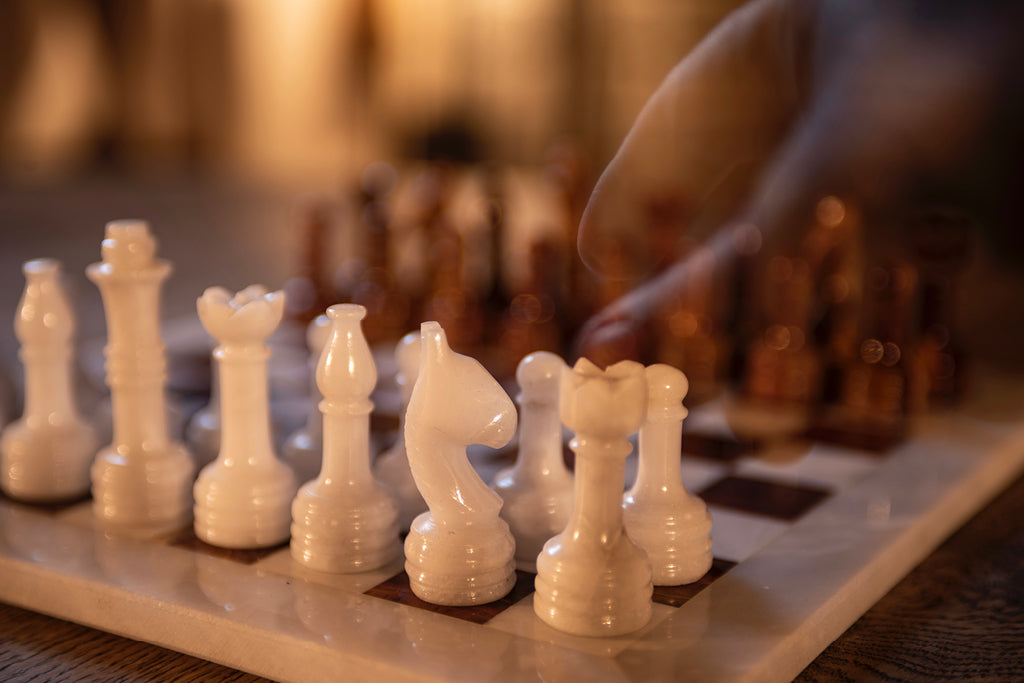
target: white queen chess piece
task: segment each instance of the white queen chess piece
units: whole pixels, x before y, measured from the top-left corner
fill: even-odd
[[[639,458],[637,480],[624,497],[624,521],[630,537],[647,552],[652,568],[654,584],[670,586],[691,583],[701,578],[711,567],[711,517],[703,501],[685,490],[681,476],[681,453],[682,421],[688,412],[681,403],[689,387],[686,377],[679,369],[663,364],[647,366],[645,373],[648,389],[648,407],[646,420],[639,432]]]
[[[359,322],[367,315],[363,305],[341,304],[329,307],[330,335],[320,355],[316,371],[316,381],[323,398],[319,407],[323,415],[323,459],[319,476],[301,487],[292,505],[291,555],[297,561],[318,571],[347,573],[373,570],[389,563],[401,555],[402,548],[399,538],[398,505],[388,490],[374,480],[370,466],[369,417],[374,405],[369,398],[377,382],[375,363]]]
[[[202,470],[194,486],[196,535],[208,544],[229,548],[256,548],[274,546],[289,539],[290,505],[298,487],[292,470],[275,456],[270,429],[267,366],[270,351],[264,342],[281,321],[284,309],[284,295],[280,292],[269,293],[261,286],[253,285],[233,295],[221,287],[208,288],[197,301],[198,314],[204,327],[219,343],[213,352],[219,375],[222,432],[220,450],[216,460]]]
[[[416,517],[405,543],[406,568],[414,594],[426,601],[443,605],[467,605],[491,602],[505,596],[515,584],[514,541],[507,524],[500,518],[501,498],[481,480],[467,459],[466,446],[478,443],[495,449],[507,444],[516,430],[515,406],[498,383],[477,360],[451,351],[441,325],[432,321],[421,324],[421,360],[419,373],[409,404],[405,428],[406,444],[413,477],[430,510]]]
[[[646,408],[646,385],[643,365],[632,361],[621,361],[603,371],[584,357],[564,376],[560,392],[561,419],[576,434],[570,445],[576,454],[574,504],[567,529],[547,542],[537,560],[534,603],[535,613],[550,626],[575,635],[598,636],[620,635],[642,628],[650,619],[653,587],[650,565],[644,551],[629,538],[623,526],[622,503],[626,459],[632,448],[627,438],[643,424]]]
[[[80,417],[74,403],[72,380],[72,341],[75,320],[60,282],[60,264],[50,258],[28,261],[23,267],[26,283],[15,320],[15,332],[21,344],[19,355],[25,370],[25,409],[22,417],[5,428],[0,439],[0,484],[7,495],[15,499],[38,502],[66,500],[84,496],[90,488],[89,469],[98,445],[95,429]]]
[[[398,368],[395,380],[401,392],[401,409],[399,431],[395,443],[377,458],[374,464],[374,473],[377,479],[393,490],[400,506],[399,521],[400,529],[408,531],[414,518],[427,510],[427,506],[413,479],[406,449],[404,429],[409,401],[417,378],[420,360],[421,344],[419,332],[410,332],[399,341],[395,349],[395,356]]]
[[[101,246],[102,260],[87,267],[86,274],[99,287],[106,312],[108,343],[105,349],[107,378],[112,397],[113,419],[113,444],[100,450],[91,468],[93,511],[103,525],[129,533],[150,534],[174,530],[187,525],[191,515],[191,485],[195,467],[188,450],[168,436],[164,387],[166,379],[166,359],[159,326],[159,289],[173,268],[167,261],[156,258],[156,243],[145,221],[121,220],[108,223]]]
[[[319,406],[322,396],[318,388],[315,375],[321,352],[330,334],[331,324],[327,315],[319,315],[307,326],[306,341],[310,356],[310,374],[311,378],[310,395],[310,411],[305,424],[289,436],[282,449],[283,460],[292,467],[299,482],[307,482],[317,477],[321,469],[322,445],[322,417]]]
[[[517,567],[534,572],[537,557],[546,541],[565,528],[572,508],[573,478],[564,461],[561,420],[559,414],[559,387],[563,373],[569,368],[557,354],[541,351],[526,356],[518,365],[516,376],[520,389],[517,400],[520,406],[519,449],[515,466],[498,472],[492,485],[504,501],[501,513],[515,537]]]

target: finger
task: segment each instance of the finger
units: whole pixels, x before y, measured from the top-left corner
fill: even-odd
[[[645,106],[636,123],[599,180],[584,213],[579,232],[579,251],[586,264],[600,273],[630,276],[642,275],[650,259],[644,238],[650,206],[668,204],[676,209],[671,219],[681,236],[710,194],[737,165],[763,163],[783,137],[799,106],[804,79],[797,70],[809,13],[804,3],[781,0],[759,0],[730,16],[675,68]],[[627,250],[632,273],[610,273],[615,250]]]

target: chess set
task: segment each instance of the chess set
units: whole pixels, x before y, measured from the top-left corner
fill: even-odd
[[[192,457],[166,436],[162,353],[156,307],[139,306],[165,278],[144,224],[116,222],[109,227],[101,262],[88,269],[109,305],[106,367],[114,425],[110,448],[81,420],[66,419],[58,481],[31,460],[30,446],[8,448],[0,516],[0,600],[284,681],[331,680],[341,671],[352,680],[789,680],[950,533],[1024,470],[1024,410],[1018,405],[1019,381],[979,369],[956,403],[891,419],[897,407],[870,421],[853,412],[810,416],[791,400],[807,383],[779,379],[777,340],[800,326],[809,305],[796,294],[773,304],[770,333],[756,340],[746,385],[682,407],[687,378],[668,364],[567,367],[556,353],[530,353],[503,390],[478,362],[447,347],[446,327],[433,321],[392,347],[368,345],[359,328],[370,305],[338,304],[308,326],[310,357],[292,363],[314,377],[312,396],[270,397],[268,391],[266,339],[285,312],[284,296],[253,287],[236,294],[212,287],[199,298],[199,319],[219,345],[213,353],[221,370],[210,405],[194,414],[186,431]],[[26,299],[58,321],[46,323],[23,305],[17,329],[26,368],[25,422],[48,411],[74,416],[56,368],[70,361],[69,330],[53,291],[54,263],[26,264]],[[671,537],[692,536],[661,572],[652,566],[671,544],[647,546],[652,535],[629,520],[649,489],[683,487],[687,526]],[[585,550],[567,559],[572,539],[614,537],[623,525],[653,560],[638,572],[628,561],[605,567]],[[438,528],[454,535],[459,524],[485,531],[462,544],[477,553],[473,574],[449,581],[456,558]],[[891,373],[882,372],[843,394],[846,406],[894,393]],[[873,303],[890,312],[907,304],[899,277],[892,276]],[[564,496],[570,469],[585,483],[586,496]],[[281,459],[277,459],[272,417],[287,421]],[[362,300],[390,311],[383,284]],[[540,513],[559,495],[567,500],[557,521]],[[876,359],[887,372],[898,364],[884,341]],[[332,496],[332,480],[373,495]],[[796,266],[779,275],[785,284],[808,276]],[[499,542],[512,529],[522,555]],[[671,572],[688,562],[697,568],[678,581]],[[377,480],[388,481],[395,498],[388,504]],[[595,467],[591,449],[616,462]],[[4,439],[21,444],[23,434],[8,427]],[[655,386],[667,402],[652,410]],[[519,430],[508,393],[520,403]],[[602,603],[632,606],[602,613]],[[141,264],[148,276],[124,275]],[[899,336],[880,327],[882,341]]]

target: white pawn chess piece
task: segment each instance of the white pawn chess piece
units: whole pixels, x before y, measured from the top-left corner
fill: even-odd
[[[648,405],[646,421],[639,431],[639,458],[637,479],[624,498],[624,521],[630,537],[647,552],[656,585],[673,586],[696,582],[710,569],[712,561],[711,546],[712,519],[703,501],[685,490],[681,477],[681,453],[682,421],[688,412],[681,403],[688,390],[688,380],[680,370],[665,364],[648,366],[645,372],[648,389]]]
[[[60,282],[60,266],[55,260],[42,259],[27,262],[23,267],[26,284],[15,321],[15,332],[21,344],[20,356],[25,370],[25,409],[22,417],[5,428],[0,439],[0,484],[4,493],[13,498],[26,501],[58,501],[84,496],[90,488],[89,469],[98,445],[95,429],[80,417],[74,403],[72,384],[72,348],[75,320]]]
[[[147,535],[174,530],[186,525],[191,517],[191,485],[195,469],[192,457],[181,444],[169,438],[165,395],[166,361],[159,325],[159,289],[172,270],[170,263],[156,258],[156,243],[145,221],[121,220],[108,223],[101,247],[103,261],[87,266],[86,275],[99,287],[106,312],[108,343],[105,349],[108,384],[110,388],[113,413],[113,444],[100,450],[91,468],[94,515],[107,527]]]
[[[416,517],[405,543],[406,569],[414,595],[428,602],[444,605],[467,605],[491,602],[505,596],[515,584],[514,541],[507,524],[499,517],[502,499],[480,479],[467,458],[466,445],[477,443],[496,449],[508,443],[516,429],[516,407],[498,383],[477,360],[451,351],[441,325],[432,321],[421,324],[421,366],[409,404],[405,428],[406,444],[413,477],[430,510]]]
[[[291,554],[296,561],[318,571],[348,573],[373,570],[390,563],[400,555],[402,548],[399,540],[398,505],[389,491],[374,479],[371,470],[369,415],[373,408],[370,396],[377,382],[375,363],[359,322],[367,315],[363,305],[341,304],[329,307],[330,335],[320,355],[316,371],[316,381],[323,398],[319,406],[323,416],[323,459],[319,476],[301,487],[292,505]]]
[[[427,510],[427,506],[414,481],[410,467],[405,442],[404,429],[409,401],[416,381],[419,368],[421,349],[420,332],[411,332],[403,337],[396,346],[395,353],[398,369],[396,380],[401,392],[401,409],[399,430],[396,442],[386,451],[380,454],[374,464],[374,474],[378,480],[392,489],[400,506],[399,523],[401,530],[408,530],[414,518]]]
[[[527,355],[518,365],[516,377],[521,390],[516,400],[521,406],[518,456],[515,465],[499,472],[494,479],[493,487],[505,501],[500,515],[508,523],[516,542],[516,561],[519,568],[531,572],[535,571],[537,557],[546,541],[565,528],[572,508],[573,478],[564,463],[561,420],[559,414],[559,388],[562,375],[568,368],[563,360],[555,354],[542,351]]]
[[[311,378],[310,395],[311,408],[305,425],[289,436],[282,449],[282,459],[293,468],[299,482],[306,482],[316,478],[321,469],[322,437],[322,424],[323,420],[319,405],[322,396],[319,390],[315,375],[321,352],[330,334],[330,319],[325,315],[319,315],[307,327],[306,340],[310,355],[310,374]]]
[[[196,536],[209,544],[227,548],[257,548],[274,546],[289,539],[290,505],[298,486],[291,469],[277,458],[273,450],[269,416],[267,362],[271,352],[264,342],[280,323],[284,309],[284,295],[280,292],[267,293],[263,287],[253,285],[233,295],[221,287],[208,288],[196,303],[202,325],[219,342],[214,351],[220,383],[222,432],[220,450],[216,460],[202,470],[194,486]]]
[[[569,523],[564,531],[547,542],[538,558],[534,610],[542,620],[558,630],[585,636],[614,636],[642,628],[650,619],[653,587],[650,565],[644,551],[629,538],[623,526],[622,503],[626,459],[632,448],[627,438],[644,423],[647,393],[643,366],[633,361],[622,361],[602,371],[587,359],[581,359],[562,379],[560,406],[563,422],[576,433],[570,445],[576,454],[574,504]]]

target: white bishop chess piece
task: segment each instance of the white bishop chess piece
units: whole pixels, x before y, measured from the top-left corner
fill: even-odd
[[[406,445],[413,477],[430,510],[416,517],[405,543],[406,569],[414,595],[428,602],[443,605],[467,605],[491,602],[505,596],[515,584],[514,541],[507,524],[500,518],[501,498],[483,482],[467,459],[466,446],[476,443],[496,449],[508,443],[516,429],[515,406],[498,383],[477,360],[451,351],[441,325],[432,321],[421,324],[421,365],[409,405],[405,427]]]
[[[409,402],[418,374],[421,350],[420,332],[409,332],[396,345],[395,354],[398,370],[395,380],[401,390],[401,409],[399,431],[395,443],[387,450],[379,455],[374,464],[374,473],[377,479],[389,487],[394,492],[399,504],[399,524],[401,529],[407,531],[415,517],[427,510],[427,505],[417,488],[411,472],[405,442],[404,430]]]
[[[494,479],[493,487],[505,501],[501,513],[515,537],[517,566],[526,571],[534,572],[537,557],[546,541],[565,528],[572,508],[573,478],[564,461],[561,420],[559,414],[559,387],[563,373],[569,369],[557,354],[541,351],[526,356],[518,365],[516,376],[521,391],[517,397],[521,412],[518,456],[514,466],[499,472]]]
[[[75,320],[60,282],[60,264],[55,260],[41,259],[27,262],[23,267],[26,283],[15,320],[15,333],[21,343],[20,355],[25,371],[25,409],[22,417],[5,428],[0,439],[0,487],[11,498],[32,502],[68,500],[84,496],[90,489],[89,469],[98,445],[95,429],[81,418],[75,406],[72,382],[72,348]]]
[[[637,480],[624,497],[624,521],[630,537],[648,553],[655,585],[675,586],[695,582],[710,569],[712,561],[711,546],[712,519],[703,501],[685,490],[681,476],[681,453],[682,421],[688,412],[681,403],[689,388],[686,377],[679,369],[663,364],[647,366],[648,405],[646,421],[639,431],[639,458]]]
[[[590,636],[620,635],[642,628],[650,619],[653,588],[650,565],[645,552],[630,539],[623,526],[622,497],[625,475],[625,460],[632,448],[627,438],[644,423],[647,392],[643,365],[632,361],[621,361],[603,371],[584,357],[563,378],[560,393],[561,419],[576,434],[570,445],[576,454],[574,504],[569,523],[563,532],[548,541],[537,559],[534,604],[535,613],[550,626],[572,634]]]
[[[323,445],[322,440],[322,417],[319,404],[322,397],[315,376],[321,353],[331,333],[331,324],[327,315],[319,315],[307,326],[306,341],[310,356],[311,376],[310,399],[310,411],[305,424],[288,437],[282,449],[283,460],[292,467],[299,482],[307,482],[317,477],[320,471]]]
[[[144,220],[121,220],[108,223],[101,246],[102,260],[87,267],[86,274],[100,289],[106,314],[108,343],[105,349],[107,376],[113,408],[113,443],[99,452],[91,468],[93,512],[104,526],[132,534],[149,535],[175,530],[187,525],[192,513],[191,485],[194,473],[193,458],[181,444],[169,439],[164,388],[166,377],[166,358],[159,327],[159,289],[172,270],[169,262],[155,258],[157,244]]]
[[[221,444],[217,459],[202,470],[194,486],[196,535],[208,544],[228,548],[257,548],[277,545],[289,539],[290,507],[297,485],[293,471],[274,455],[269,416],[267,367],[270,352],[264,342],[280,323],[284,308],[284,295],[280,292],[267,293],[263,287],[253,285],[233,295],[221,287],[208,288],[196,303],[202,326],[219,342],[213,353],[217,362],[221,395]]]
[[[346,573],[374,570],[400,557],[402,547],[399,538],[398,505],[388,490],[375,481],[371,472],[369,416],[374,406],[370,398],[377,381],[375,363],[359,322],[367,315],[363,305],[342,304],[329,307],[330,335],[320,355],[315,379],[323,398],[319,406],[323,416],[323,459],[319,476],[301,487],[292,505],[291,555],[297,561],[318,571]]]

